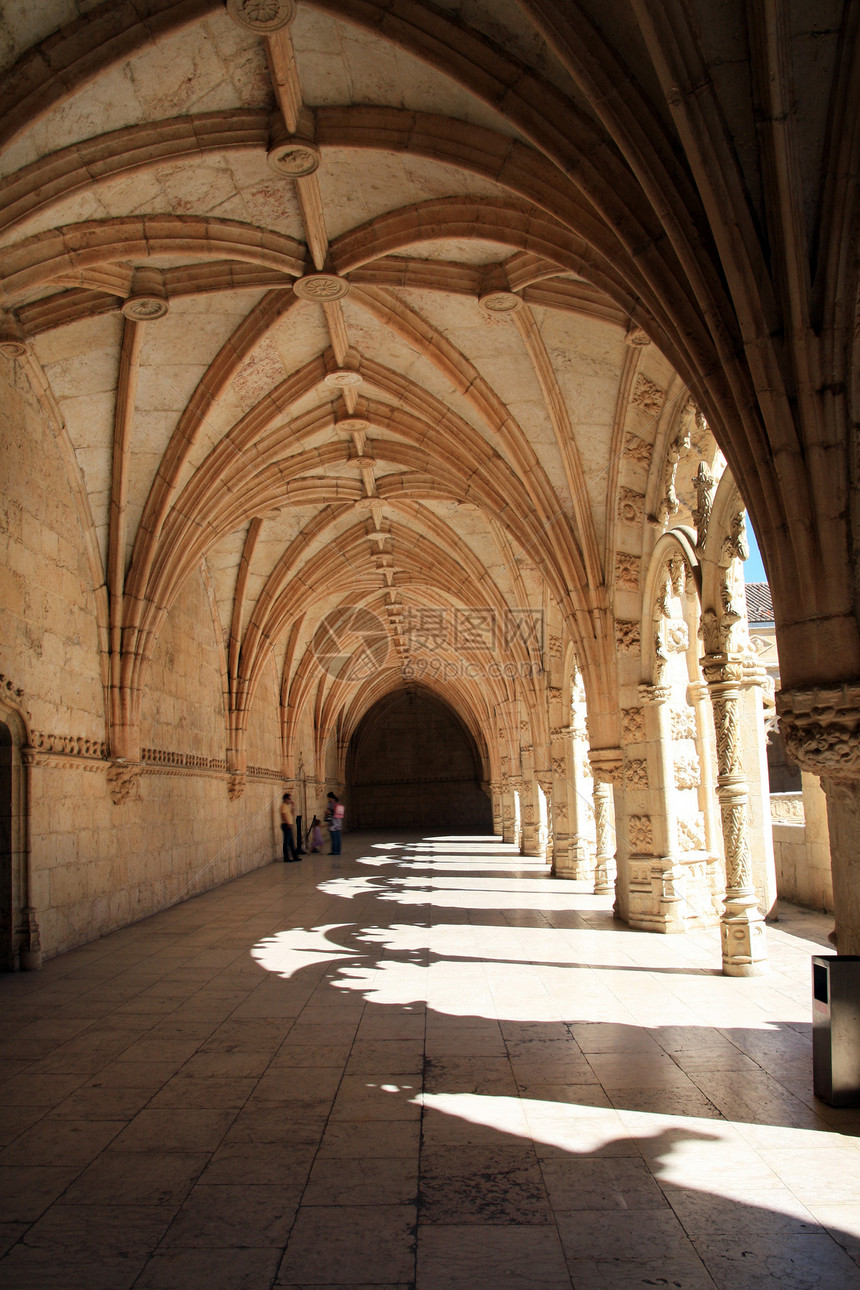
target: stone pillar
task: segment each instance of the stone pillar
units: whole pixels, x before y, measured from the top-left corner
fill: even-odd
[[[629,858],[629,922],[631,926],[666,933],[685,931],[687,916],[686,887],[687,873],[679,852],[675,788],[674,748],[670,706],[672,688],[664,685],[641,685],[638,692],[643,706],[646,745],[650,750],[651,782],[647,786],[628,790],[628,834],[632,852]],[[632,814],[630,798],[635,795],[648,807],[644,814]]]
[[[535,780],[538,788],[543,794],[546,802],[547,814],[547,835],[545,843],[539,834],[539,847],[541,853],[551,866],[553,862],[554,846],[555,813],[553,791],[553,773],[549,770],[535,771]]]
[[[522,855],[534,857],[542,856],[543,852],[539,843],[538,820],[534,774],[534,756],[532,746],[521,748],[522,777],[521,781],[520,794],[522,837]]]
[[[621,750],[617,748],[590,749],[589,756],[594,779],[593,791],[596,837],[596,849],[593,894],[605,894],[615,889],[615,854],[616,850],[614,801],[612,785],[620,780],[623,765]]]
[[[491,801],[493,828],[494,835],[504,837],[503,808],[503,787],[500,780],[492,780],[489,785],[489,793]]]
[[[503,774],[501,784],[501,832],[503,842],[508,845],[519,845],[516,834],[514,802],[514,787],[508,775]]]
[[[780,728],[789,753],[803,769],[819,775],[827,802],[835,925],[835,943],[839,954],[860,955],[860,862],[857,855],[860,842],[860,684],[847,684],[837,687],[781,691],[776,697]]]
[[[702,670],[707,681],[713,707],[718,767],[717,790],[720,806],[726,869],[725,911],[721,919],[723,971],[726,975],[747,977],[765,974],[769,970],[764,919],[757,906],[748,833],[748,792],[741,754],[740,715],[740,699],[743,680],[743,656],[727,654],[705,654],[701,660]]]
[[[590,880],[593,875],[593,849],[591,839],[590,803],[593,787],[583,743],[585,732],[577,730],[573,725],[552,730],[553,750],[553,801],[554,837],[553,872],[555,876],[573,880]]]
[[[613,822],[613,799],[611,783],[602,781],[596,775],[593,792],[596,832],[596,849],[593,894],[606,894],[614,890],[615,874],[615,844]]]

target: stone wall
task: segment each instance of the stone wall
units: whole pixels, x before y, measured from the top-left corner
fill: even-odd
[[[492,833],[491,802],[479,786],[474,754],[467,737],[453,713],[442,704],[426,697],[403,694],[380,704],[368,714],[355,739],[346,796],[347,822],[351,828],[461,829]]]
[[[25,752],[29,834],[29,902],[36,910],[44,957],[51,956],[272,860],[279,852],[276,809],[281,790],[277,712],[268,675],[252,712],[249,764],[254,763],[242,797],[228,797],[221,650],[202,575],[196,571],[179,594],[157,642],[146,677],[141,719],[142,768],[119,795],[109,781],[116,773],[108,757],[96,584],[73,473],[21,369],[4,364],[0,405],[0,449],[4,463],[0,512],[0,673],[12,683],[27,728]]]
[[[802,794],[772,795],[772,823],[778,892],[780,896],[805,906],[830,911],[834,909],[826,799],[817,776],[802,772]]]

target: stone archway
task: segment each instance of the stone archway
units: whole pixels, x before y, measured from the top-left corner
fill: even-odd
[[[365,715],[351,740],[347,760],[347,821],[353,829],[392,828],[440,829],[492,833],[491,802],[481,786],[481,763],[473,739],[452,708],[430,693],[405,689],[393,692],[377,702]]]

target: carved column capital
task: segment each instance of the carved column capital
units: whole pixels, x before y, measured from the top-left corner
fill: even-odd
[[[623,755],[620,748],[604,748],[602,749],[590,749],[588,755],[595,783],[604,784],[621,783],[623,775]]]
[[[121,805],[128,801],[135,800],[139,797],[140,763],[136,762],[131,763],[117,760],[107,770],[107,783],[111,799],[114,805]]]
[[[644,684],[639,686],[639,694],[640,698],[643,703],[653,704],[666,703],[671,699],[673,689],[669,686],[659,685],[650,685]]]
[[[790,756],[805,769],[827,779],[852,781],[860,779],[860,684],[848,684],[837,687],[779,691],[775,697],[780,729]]]

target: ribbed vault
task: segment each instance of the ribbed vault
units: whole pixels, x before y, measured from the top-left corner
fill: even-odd
[[[113,757],[139,761],[141,709],[167,621],[191,580],[202,576],[221,654],[227,770],[243,774],[251,709],[274,674],[284,772],[334,782],[367,706],[418,682],[455,710],[496,780],[528,749],[546,767],[552,730],[566,723],[544,690],[552,659],[576,658],[588,703],[590,749],[598,758],[620,748],[618,632],[640,610],[638,561],[666,521],[672,446],[694,413],[717,440],[755,522],[770,574],[786,687],[837,685],[860,675],[853,505],[857,270],[858,4],[848,0],[819,22],[802,5],[728,4],[718,31],[709,5],[678,0],[500,0],[494,4],[389,0],[140,0],[87,7],[56,0],[26,13],[2,5],[0,120],[0,343],[51,426],[70,476],[98,618],[106,739]],[[337,669],[320,653],[320,627],[343,634]],[[692,522],[695,494],[689,485],[672,523]],[[814,41],[816,94],[806,87]]]

